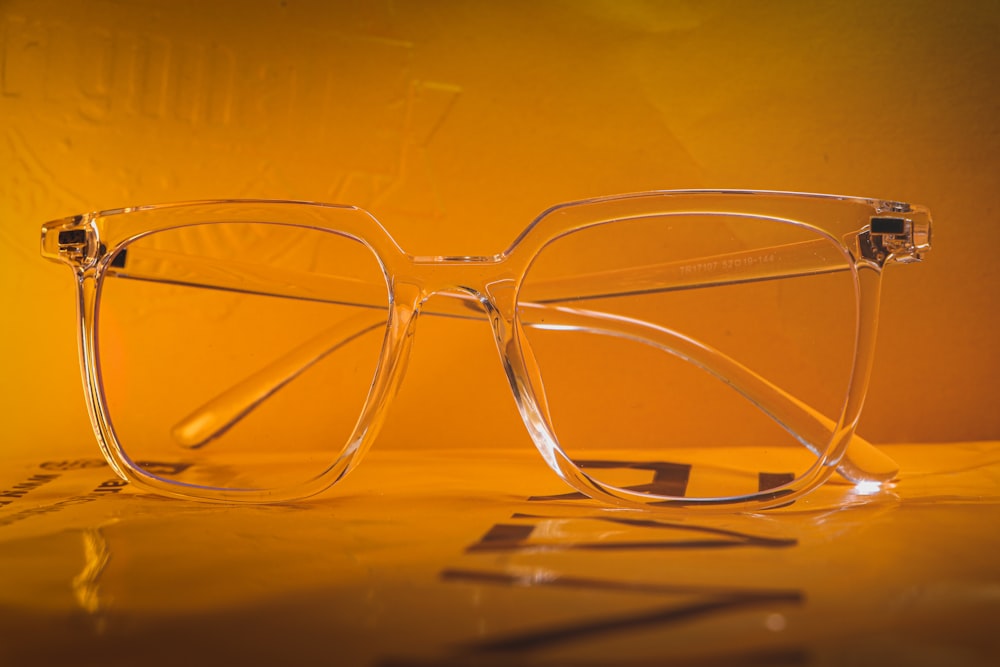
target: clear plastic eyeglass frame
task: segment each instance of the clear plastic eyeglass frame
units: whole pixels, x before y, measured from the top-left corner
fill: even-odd
[[[355,466],[375,438],[402,377],[415,326],[428,299],[435,297],[435,313],[487,319],[521,418],[547,465],[579,492],[610,505],[652,508],[704,507],[750,511],[786,504],[821,485],[835,470],[850,481],[880,483],[893,479],[899,469],[887,456],[855,434],[873,360],[882,268],[890,264],[917,262],[930,247],[931,219],[926,208],[898,202],[814,194],[744,191],[664,191],[622,195],[559,205],[546,210],[503,252],[490,256],[412,256],[403,251],[372,215],[357,207],[288,201],[236,200],[206,201],[108,210],[49,222],[42,227],[41,255],[72,267],[78,292],[80,358],[89,413],[102,453],[118,475],[141,488],[168,496],[226,502],[279,502],[307,497],[327,489]],[[360,332],[384,330],[380,355],[360,416],[347,442],[330,444],[335,450],[322,473],[283,488],[221,488],[180,483],[138,466],[116,433],[103,386],[97,328],[103,280],[121,269],[127,247],[141,237],[188,226],[248,222],[272,224],[330,233],[359,242],[376,258],[385,282],[361,285],[349,276],[269,275],[254,270],[252,261],[217,268],[209,288],[306,299],[327,299],[367,305],[360,315],[334,327],[226,391],[173,429],[179,447],[200,448],[267,399],[319,356],[335,353],[339,344]],[[551,421],[539,369],[525,331],[544,321],[548,327],[592,331],[647,343],[697,366],[733,388],[779,424],[815,456],[815,463],[794,479],[756,492],[720,497],[681,497],[604,484],[564,450]],[[602,314],[577,305],[582,295],[655,292],[767,280],[822,272],[821,260],[832,251],[852,280],[854,295],[853,367],[839,416],[831,418],[708,345],[671,330],[624,316]],[[825,244],[825,251],[806,243],[767,248],[769,261],[756,261],[754,254],[701,256],[695,271],[674,262],[648,263],[535,284],[530,301],[518,295],[534,259],[552,242],[585,229],[632,220],[669,220],[689,215],[737,217],[749,221],[774,221],[807,231]],[[143,279],[141,266],[136,265],[129,276]]]

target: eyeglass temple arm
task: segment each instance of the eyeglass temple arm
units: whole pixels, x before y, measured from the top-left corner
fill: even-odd
[[[172,428],[172,435],[179,444],[192,449],[201,448],[229,430],[271,396],[321,360],[358,338],[370,332],[383,329],[386,322],[386,311],[366,309],[311,338],[221,393],[196,409]]]
[[[522,315],[522,324],[527,327],[556,330],[573,330],[619,337],[655,347],[695,365],[731,387],[773,419],[804,446],[815,454],[821,454],[821,443],[826,443],[838,426],[833,420],[720,351],[671,329],[635,319],[580,309],[527,304],[523,308],[537,317],[535,321]],[[854,433],[837,468],[839,475],[852,482],[884,482],[892,480],[899,473],[899,466],[889,457],[863,438]]]
[[[731,253],[594,272],[553,279],[532,280],[529,301],[556,304],[600,298],[675,291],[814,275],[849,270],[848,259],[837,245],[823,238]],[[143,247],[139,253],[127,248],[116,254],[108,274],[126,278],[349,305],[370,308],[382,308],[385,301],[384,287],[351,277],[282,268],[250,260],[210,258]],[[886,233],[874,233],[867,228],[844,239],[853,249],[855,263],[880,266],[889,261],[918,261],[925,245],[916,250],[891,247],[894,237]],[[456,316],[469,316],[467,310]]]
[[[546,280],[532,280],[528,300],[534,303],[547,304],[561,304],[602,298],[703,288],[823,274],[848,270],[849,266],[842,251],[824,238],[719,255],[609,270]]]

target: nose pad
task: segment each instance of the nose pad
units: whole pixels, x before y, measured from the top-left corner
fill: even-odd
[[[353,435],[338,463],[339,469],[338,478],[356,466],[375,440],[390,412],[388,408],[401,386],[409,360],[416,324],[419,317],[422,302],[418,290],[403,285],[395,291],[378,368],[368,394],[368,398],[355,426]]]
[[[538,363],[520,322],[516,321],[515,326],[517,342],[521,352],[523,366],[526,372],[536,406],[548,424],[552,423],[550,411],[544,384]]]
[[[501,358],[517,408],[522,420],[539,450],[552,468],[558,471],[561,467],[558,462],[551,458],[559,446],[554,435],[550,410],[539,366],[520,322],[515,318],[508,325],[495,311],[490,313]],[[512,327],[508,336],[508,326]]]
[[[386,355],[384,362],[391,365],[390,382],[390,390],[387,394],[387,399],[396,394],[409,362],[413,339],[422,307],[426,299],[419,299],[412,295],[397,294],[386,337],[386,343],[383,348]]]
[[[518,411],[536,443],[542,442],[555,444],[550,411],[540,370],[521,323],[517,316],[516,303],[516,285],[511,281],[498,281],[487,286],[488,297],[472,292],[490,320],[494,338]]]

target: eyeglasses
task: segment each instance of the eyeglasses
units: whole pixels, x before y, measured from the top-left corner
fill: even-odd
[[[854,434],[872,365],[882,268],[919,260],[930,247],[931,221],[926,208],[896,202],[812,194],[735,191],[666,191],[623,195],[559,205],[545,211],[504,252],[490,256],[412,256],[402,251],[376,219],[357,207],[283,201],[226,200],[117,209],[49,222],[42,227],[42,255],[72,267],[78,290],[80,357],[91,420],[105,458],[120,476],[145,489],[174,497],[231,502],[285,501],[315,495],[345,476],[371,444],[400,383],[418,319],[437,317],[486,320],[524,424],[546,463],[578,492],[612,504],[656,508],[707,506],[752,510],[784,504],[819,486],[836,470],[851,481],[882,483],[899,471],[891,459]],[[459,409],[483,411],[483,430],[491,428],[485,407],[471,396]]]

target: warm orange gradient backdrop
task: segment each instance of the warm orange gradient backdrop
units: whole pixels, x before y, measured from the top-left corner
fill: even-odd
[[[1000,438],[997,392],[1000,273],[992,259],[1000,242],[996,196],[1000,158],[1000,10],[991,2],[681,3],[613,2],[170,2],[52,2],[0,2],[0,362],[4,457],[96,453],[79,384],[71,274],[38,257],[39,223],[86,210],[199,198],[230,197],[288,198],[353,203],[374,211],[406,250],[416,254],[478,254],[500,252],[539,211],[560,201],[646,189],[721,187],[814,191],[894,198],[929,205],[935,217],[935,248],[928,263],[886,274],[878,360],[861,433],[874,442]],[[486,327],[428,320],[420,328],[408,377],[379,446],[528,446]]]

